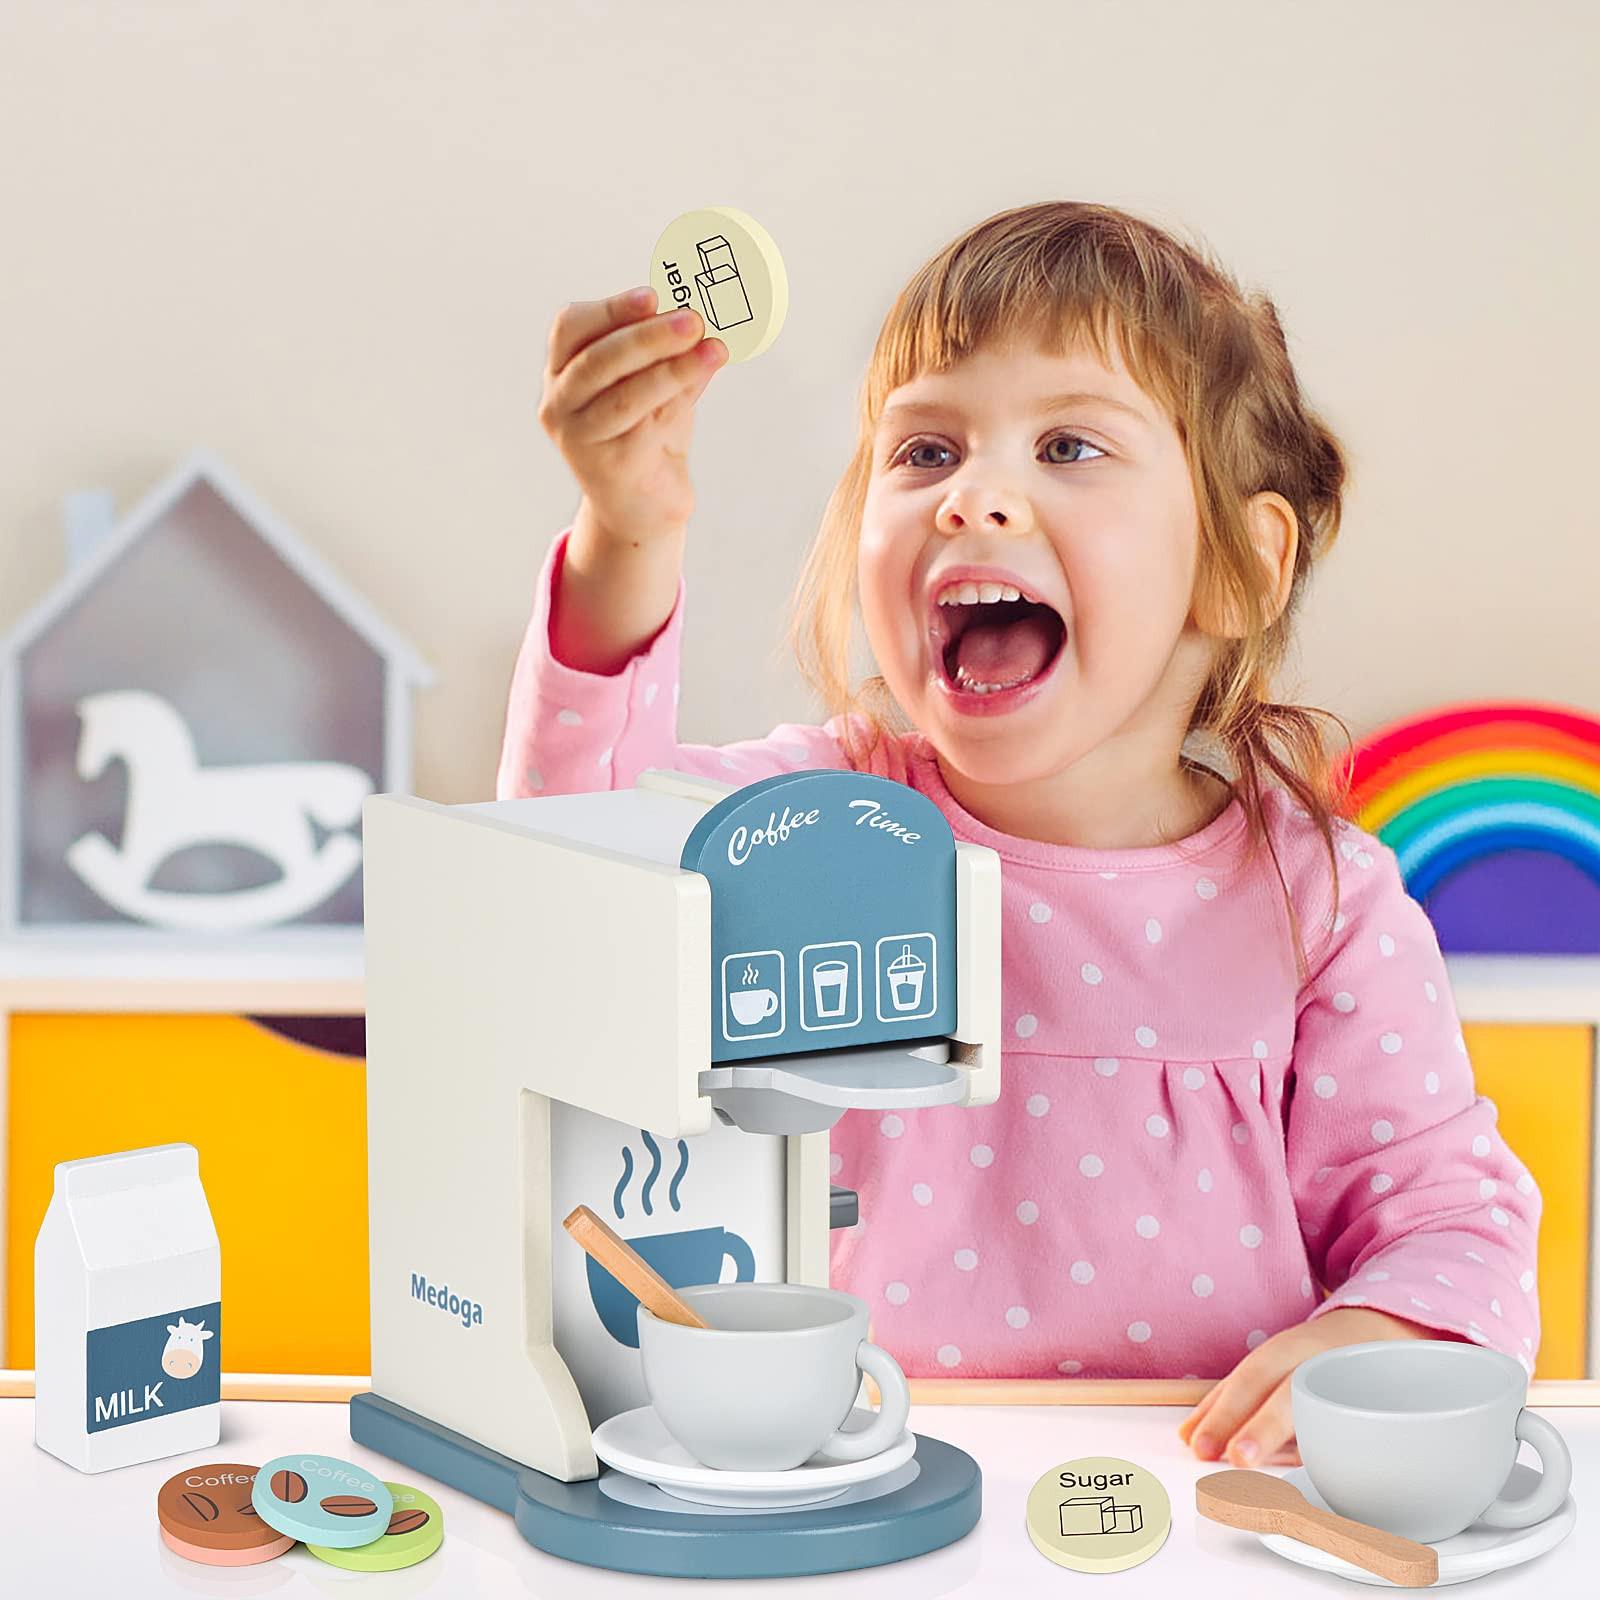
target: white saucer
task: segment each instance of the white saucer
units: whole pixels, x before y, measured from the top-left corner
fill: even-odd
[[[1462,1582],[1533,1559],[1563,1542],[1577,1521],[1575,1505],[1570,1494],[1556,1512],[1543,1521],[1522,1530],[1498,1530],[1475,1523],[1458,1534],[1430,1545],[1438,1553],[1438,1585]],[[1401,1586],[1331,1554],[1281,1534],[1258,1535],[1265,1547],[1297,1563],[1368,1584],[1389,1587]],[[1522,1497],[1532,1490],[1540,1474],[1534,1469],[1517,1462],[1504,1488],[1513,1497]],[[1283,1479],[1297,1487],[1314,1507],[1329,1509],[1303,1467],[1284,1472]]]
[[[592,1432],[595,1455],[612,1468],[654,1484],[673,1497],[704,1505],[758,1509],[809,1505],[834,1498],[848,1489],[894,1471],[914,1455],[917,1442],[907,1430],[887,1449],[862,1461],[845,1462],[821,1452],[797,1468],[771,1472],[729,1471],[706,1468],[670,1436],[651,1405],[613,1416]],[[843,1425],[847,1433],[862,1431],[877,1419],[873,1410],[857,1407]]]

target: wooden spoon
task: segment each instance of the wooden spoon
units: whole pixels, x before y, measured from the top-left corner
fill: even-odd
[[[1424,1587],[1438,1581],[1438,1560],[1435,1548],[1313,1506],[1295,1485],[1270,1473],[1240,1469],[1216,1472],[1196,1481],[1196,1510],[1202,1515],[1223,1524],[1253,1532],[1284,1535],[1335,1555],[1402,1587]]]
[[[585,1205],[579,1205],[564,1219],[564,1227],[583,1248],[655,1315],[666,1321],[701,1329],[710,1327],[638,1253],[612,1230],[605,1221]]]

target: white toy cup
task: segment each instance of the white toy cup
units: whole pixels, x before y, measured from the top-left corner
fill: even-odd
[[[911,1404],[905,1376],[893,1356],[867,1339],[868,1308],[863,1300],[841,1291],[807,1285],[741,1282],[686,1287],[676,1291],[711,1327],[698,1329],[662,1320],[641,1305],[637,1314],[644,1383],[655,1411],[670,1434],[702,1465],[721,1470],[778,1471],[792,1469],[824,1450],[834,1460],[861,1461],[889,1447],[903,1434]],[[876,1420],[862,1431],[839,1431],[851,1412],[864,1370],[875,1379],[883,1400]]]
[[[1293,1421],[1300,1456],[1319,1494],[1337,1514],[1428,1544],[1452,1537],[1477,1521],[1497,1529],[1527,1528],[1553,1514],[1566,1498],[1572,1475],[1571,1455],[1557,1429],[1524,1407],[1528,1378],[1520,1363],[1500,1352],[1463,1342],[1401,1339],[1337,1347],[1312,1356],[1293,1371],[1291,1382]],[[1542,1460],[1542,1482],[1523,1499],[1498,1499],[1514,1467],[1520,1440],[1531,1442]]]

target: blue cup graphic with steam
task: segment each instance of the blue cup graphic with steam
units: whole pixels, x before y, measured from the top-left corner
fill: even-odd
[[[681,1288],[718,1282],[725,1256],[733,1259],[738,1282],[754,1281],[755,1265],[752,1248],[744,1238],[722,1227],[712,1226],[640,1236],[619,1235],[672,1287]],[[637,1298],[591,1256],[585,1256],[590,1297],[603,1326],[618,1343],[638,1349]],[[646,1130],[641,1134],[653,1161],[643,1185],[641,1207],[647,1217],[653,1214],[652,1194],[663,1165],[660,1147]],[[624,1194],[635,1169],[631,1147],[622,1147],[622,1175],[613,1195],[613,1212],[619,1221],[625,1218]],[[687,1141],[678,1140],[678,1166],[669,1188],[669,1203],[674,1213],[683,1209],[677,1193],[689,1163]]]

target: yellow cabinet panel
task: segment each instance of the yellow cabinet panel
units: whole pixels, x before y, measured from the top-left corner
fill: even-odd
[[[9,1018],[5,1366],[33,1367],[33,1243],[50,1197],[56,1161],[181,1140],[198,1148],[201,1177],[220,1239],[226,1371],[365,1374],[370,1369],[364,1062],[304,1045],[241,1017],[221,1015],[21,1014]]]
[[[5,1366],[33,1366],[33,1244],[60,1160],[182,1140],[199,1149],[201,1175],[221,1239],[228,1371],[365,1374],[369,1368],[364,1062],[294,1042],[247,1020],[226,1015],[24,1014],[9,1018]],[[1589,1026],[1467,1024],[1464,1031],[1479,1092],[1496,1102],[1502,1135],[1539,1184],[1543,1202],[1537,1258],[1542,1332],[1534,1376],[1543,1380],[1586,1377],[1595,1033]]]
[[[1590,1210],[1595,1034],[1591,1027],[1537,1024],[1467,1024],[1463,1030],[1479,1093],[1494,1101],[1499,1111],[1499,1131],[1533,1176],[1542,1196],[1537,1268],[1542,1335],[1533,1375],[1538,1379],[1586,1378],[1591,1214]]]

